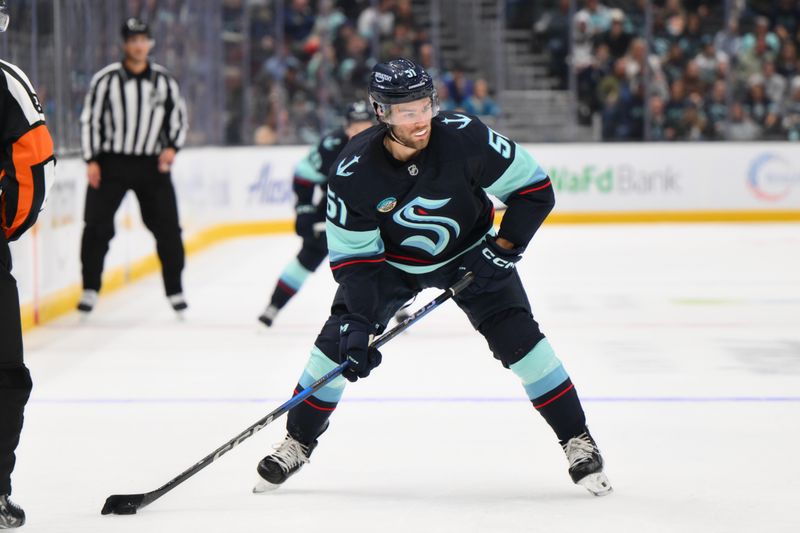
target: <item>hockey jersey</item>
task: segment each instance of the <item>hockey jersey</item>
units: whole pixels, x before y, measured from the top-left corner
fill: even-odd
[[[373,319],[378,298],[377,268],[396,268],[412,274],[430,272],[454,260],[479,243],[493,230],[494,209],[489,193],[508,205],[498,235],[521,247],[525,247],[555,204],[550,178],[526,150],[470,115],[444,112],[433,119],[429,144],[411,159],[403,162],[394,159],[383,144],[387,126],[377,125],[354,137],[342,152],[330,170],[327,197],[327,237],[332,271],[337,282],[345,287],[345,296],[349,311]]]
[[[312,205],[313,201],[314,191],[317,186],[321,188],[324,194],[327,188],[328,170],[349,140],[344,128],[338,128],[321,139],[300,162],[295,169],[293,183],[293,189],[297,197],[297,205]],[[320,219],[324,218],[325,206],[325,200],[320,205]]]
[[[35,223],[54,175],[55,160],[52,139],[47,129],[41,105],[28,78],[18,67],[0,59],[0,224],[7,241],[14,241]]]

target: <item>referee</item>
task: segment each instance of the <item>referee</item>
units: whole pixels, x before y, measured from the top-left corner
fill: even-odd
[[[176,81],[163,67],[147,60],[153,45],[148,25],[135,18],[128,18],[122,27],[124,61],[110,64],[93,76],[81,116],[83,156],[87,163],[88,184],[84,217],[85,225],[81,245],[83,292],[77,309],[88,314],[96,304],[100,288],[104,259],[114,234],[114,216],[128,190],[133,190],[137,197],[143,222],[155,238],[167,297],[174,310],[179,314],[188,307],[183,294],[181,275],[184,265],[184,250],[178,216],[176,197],[170,174],[170,169],[178,149],[184,144],[187,127],[186,110]]]
[[[25,512],[8,498],[11,493],[10,477],[15,465],[15,450],[20,438],[24,411],[32,386],[30,374],[23,360],[23,344],[19,301],[16,282],[11,273],[12,261],[8,243],[17,239],[35,223],[54,175],[53,143],[47,128],[40,103],[28,78],[18,67],[0,60],[0,530],[21,527],[25,521]],[[7,30],[9,16],[5,0],[0,0],[0,32]]]

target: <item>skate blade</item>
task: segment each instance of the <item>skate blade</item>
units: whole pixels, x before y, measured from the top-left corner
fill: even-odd
[[[79,315],[78,322],[80,324],[85,324],[89,322],[91,312],[89,311],[79,311]]]
[[[185,310],[175,310],[175,312],[176,318],[178,322],[185,322],[186,320]]]
[[[611,493],[613,490],[607,477],[603,472],[597,472],[599,473],[590,474],[578,481],[578,484],[584,487],[595,496],[605,496]]]
[[[261,494],[270,492],[274,491],[281,486],[278,484],[274,484],[267,481],[260,477],[251,491],[255,494]]]

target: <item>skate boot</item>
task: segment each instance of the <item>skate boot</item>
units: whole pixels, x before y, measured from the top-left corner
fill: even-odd
[[[187,309],[188,305],[184,296],[182,293],[177,293],[168,296],[168,300],[173,309],[177,312],[183,311]]]
[[[90,289],[84,289],[82,294],[77,306],[77,309],[83,313],[89,313],[92,311],[98,300],[98,291]]]
[[[25,514],[22,509],[9,499],[8,495],[0,495],[0,529],[8,529],[21,527],[25,522]]]
[[[280,310],[273,305],[269,305],[265,310],[257,319],[267,327],[271,327],[275,318]]]
[[[570,439],[562,445],[569,464],[569,473],[574,483],[581,485],[596,496],[603,496],[612,492],[612,488],[606,476],[603,472],[603,460],[597,445],[586,428],[583,433]]]
[[[317,440],[307,447],[287,434],[283,442],[275,446],[275,452],[261,460],[257,468],[259,478],[253,490],[254,493],[261,493],[275,490],[291,476],[297,472],[305,463],[309,462],[309,458],[317,444]]]

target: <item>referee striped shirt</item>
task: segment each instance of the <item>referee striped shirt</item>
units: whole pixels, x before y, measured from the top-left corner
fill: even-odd
[[[177,81],[160,65],[149,63],[147,69],[139,74],[130,73],[120,61],[109,65],[94,75],[85,99],[83,111],[81,116],[83,157],[87,161],[96,160],[101,153],[115,154],[157,156],[165,148],[180,149],[185,141],[187,129],[187,117],[185,103],[181,97]]]

